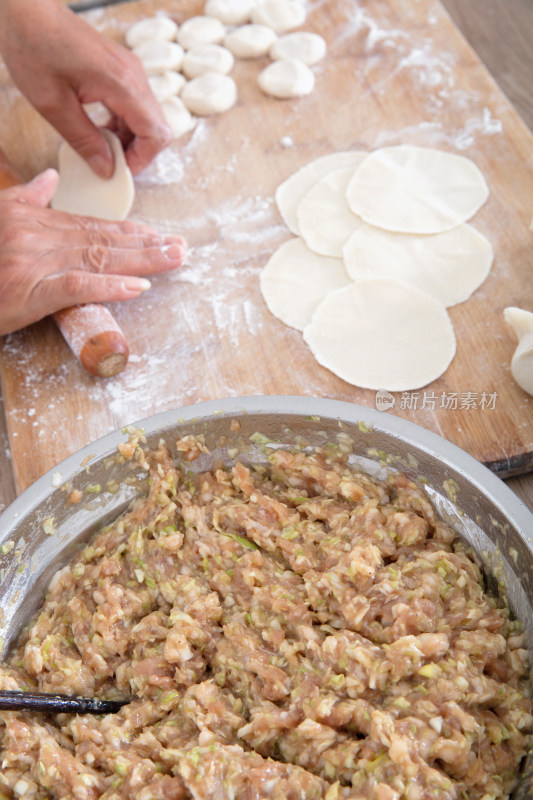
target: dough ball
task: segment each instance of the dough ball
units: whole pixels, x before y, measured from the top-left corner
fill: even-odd
[[[323,37],[315,33],[307,32],[297,32],[287,34],[278,38],[271,48],[269,54],[273,60],[288,59],[296,59],[302,62],[308,66],[312,66],[324,58],[327,50],[327,46]]]
[[[181,26],[178,33],[177,39],[180,45],[186,50],[204,44],[217,44],[222,41],[226,32],[226,27],[220,20],[214,17],[204,16],[197,16],[187,19]]]
[[[383,230],[363,223],[347,242],[344,248],[343,255],[347,272],[353,280],[368,278],[395,278],[417,287],[436,298],[448,307],[464,301],[481,285],[489,273],[493,258],[493,250],[489,241],[469,224],[462,224],[447,232],[429,235],[401,234]]]
[[[226,25],[241,25],[250,21],[251,16],[251,12],[255,5],[255,0],[207,0],[204,10],[206,14],[219,19]]]
[[[259,0],[252,11],[251,18],[252,22],[270,27],[278,34],[282,34],[300,26],[305,22],[307,16],[304,4],[298,0]]]
[[[437,233],[450,229],[472,217],[488,197],[488,189],[480,169],[468,158],[436,149],[403,145],[379,149],[370,153],[354,174],[346,192],[349,206],[368,223],[388,230],[407,233]]]
[[[297,238],[283,243],[272,256],[260,274],[260,286],[263,297],[270,311],[285,324],[302,331],[309,322],[319,303],[332,291],[350,283],[341,260],[318,255],[309,249],[301,239]]]
[[[310,94],[314,88],[315,80],[313,73],[304,63],[295,59],[284,59],[272,62],[260,72],[257,79],[260,89],[267,95],[280,99],[285,99],[304,96]]]
[[[329,173],[308,190],[297,207],[298,226],[302,236],[310,248],[317,253],[327,256],[342,258],[344,245],[356,230],[364,224],[362,219],[351,211],[346,200],[346,188],[353,174],[353,168],[339,170]]]
[[[226,74],[230,72],[234,65],[234,58],[231,52],[224,47],[214,44],[205,44],[191,48],[185,55],[182,66],[182,70],[189,80],[209,72],[216,72],[222,74]]]
[[[297,208],[302,198],[310,188],[328,173],[338,169],[347,168],[355,169],[368,154],[363,151],[339,151],[318,158],[302,167],[276,188],[275,198],[278,209],[283,220],[289,229],[299,236],[300,231],[297,219]]]
[[[317,361],[347,382],[356,386],[373,390],[406,391],[421,388],[437,378],[447,369],[455,353],[456,344],[454,331],[446,309],[441,303],[426,293],[399,281],[387,279],[370,279],[357,282],[328,294],[318,307],[303,334]]]
[[[111,179],[104,179],[97,176],[82,157],[77,154],[66,141],[61,144],[58,157],[59,182],[51,204],[52,208],[73,214],[77,214],[111,220],[123,220],[129,215],[134,198],[134,185],[131,173],[127,165],[121,143],[117,136],[107,129],[101,129],[102,134],[106,137],[112,149],[115,162],[115,169]]]
[[[518,344],[511,361],[511,372],[516,383],[528,394],[533,395],[533,313],[517,307],[509,307],[504,310],[504,317],[506,321],[514,330],[519,340]]]
[[[154,40],[162,40],[171,41],[175,40],[178,30],[178,26],[173,20],[166,16],[162,15],[141,19],[129,28],[126,32],[125,37],[125,41],[128,47],[133,48],[137,47],[145,41]]]
[[[254,24],[248,24],[235,29],[231,31],[225,36],[224,43],[225,47],[232,52],[235,57],[242,59],[248,59],[259,58],[267,54],[273,44],[276,40],[277,36],[273,30],[267,26]]]
[[[196,121],[181,99],[176,96],[168,97],[168,98],[161,103],[161,107],[167,121],[171,128],[173,138],[177,139],[194,128]]]
[[[186,82],[184,76],[178,72],[172,70],[168,70],[163,73],[156,75],[149,76],[148,80],[153,93],[158,101],[162,102],[168,98],[179,94],[183,88]]]
[[[217,73],[205,73],[205,74],[188,82],[182,92],[181,98],[188,109],[194,114],[201,116],[222,113],[230,109],[237,100],[237,86],[231,77]]]
[[[178,43],[161,40],[147,40],[132,50],[140,59],[148,76],[152,75],[161,74],[169,70],[179,70],[182,64],[184,56],[184,50]]]

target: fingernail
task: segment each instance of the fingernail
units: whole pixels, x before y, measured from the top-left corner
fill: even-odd
[[[165,245],[171,245],[176,244],[186,248],[187,244],[183,236],[179,235],[164,235],[163,240]]]
[[[186,250],[183,244],[176,244],[165,245],[160,248],[167,259],[171,261],[179,261],[183,260]]]
[[[143,278],[131,277],[126,277],[123,282],[123,288],[128,291],[141,292],[148,290],[151,286],[151,282],[147,279]]]
[[[112,160],[107,158],[97,153],[96,155],[92,156],[86,160],[96,174],[105,179],[109,179],[113,175],[114,168]]]

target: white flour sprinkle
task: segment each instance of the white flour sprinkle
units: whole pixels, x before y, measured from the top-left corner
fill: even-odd
[[[484,136],[493,136],[503,132],[503,126],[502,121],[493,117],[490,109],[484,106],[480,116],[474,117],[468,120],[463,130],[456,135],[453,139],[454,146],[459,150],[463,150],[473,146],[476,141],[476,134],[480,134]]]
[[[470,117],[461,128],[454,130],[445,130],[440,122],[432,121],[426,121],[400,129],[380,131],[375,137],[372,143],[373,148],[409,142],[422,142],[428,146],[438,147],[444,145],[460,150],[468,149],[475,144],[479,136],[493,136],[503,132],[503,125],[501,120],[494,118],[489,108],[482,108],[479,113]],[[422,132],[423,137],[419,137]]]
[[[436,54],[434,50],[434,44],[432,40],[426,40],[419,45],[414,46],[408,53],[400,58],[396,72],[408,69],[414,70],[414,77],[422,87],[430,88],[443,87],[452,88],[454,84],[453,66],[456,60],[452,53]]]
[[[342,41],[358,33],[363,30],[367,30],[364,49],[366,53],[369,53],[379,44],[391,47],[395,46],[398,41],[406,39],[409,35],[403,30],[381,28],[374,18],[368,15],[364,9],[358,6],[354,9],[348,8],[346,15],[346,24],[342,34],[338,37],[337,41]]]

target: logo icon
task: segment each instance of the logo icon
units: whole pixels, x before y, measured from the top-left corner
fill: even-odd
[[[385,390],[378,390],[376,394],[376,400],[375,402],[377,410],[385,411],[394,407],[395,403],[395,399],[393,395],[389,392]]]

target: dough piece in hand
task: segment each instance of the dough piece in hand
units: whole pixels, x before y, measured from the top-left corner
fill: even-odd
[[[333,171],[317,182],[302,198],[297,208],[298,226],[302,236],[310,248],[318,254],[339,258],[343,258],[343,247],[358,228],[364,224],[362,219],[352,212],[346,201],[346,188],[353,174],[353,168]]]
[[[202,44],[217,44],[222,41],[226,32],[226,27],[220,20],[214,17],[204,16],[197,16],[187,19],[181,26],[178,33],[177,40],[182,47],[187,50]]]
[[[205,73],[205,74],[188,82],[182,91],[181,98],[188,109],[194,114],[201,116],[222,113],[230,109],[237,100],[237,88],[233,79],[229,76],[216,73]]]
[[[253,23],[260,24],[270,27],[278,34],[282,34],[300,26],[305,22],[307,14],[303,3],[298,0],[259,0],[252,11],[251,18]]]
[[[204,8],[206,15],[218,18],[226,25],[241,25],[249,22],[251,16],[251,12],[255,5],[255,0],[208,0]]]
[[[195,119],[179,97],[174,96],[168,98],[161,103],[161,107],[167,121],[171,128],[173,138],[177,139],[194,128],[196,123]]]
[[[51,204],[52,208],[70,213],[112,220],[124,220],[131,210],[135,194],[133,178],[127,165],[121,143],[117,136],[107,129],[100,129],[112,148],[115,164],[113,176],[109,179],[103,179],[96,175],[85,161],[71,147],[66,141],[61,144],[58,157],[59,182]]]
[[[488,197],[487,185],[479,168],[468,158],[436,149],[403,145],[379,149],[370,153],[354,174],[346,192],[349,206],[368,223],[391,231],[426,234],[437,233],[450,229],[472,217]]]
[[[313,313],[319,304],[330,292],[350,283],[341,259],[323,257],[311,251],[301,239],[295,238],[283,243],[272,256],[260,274],[260,286],[263,297],[270,311],[285,324],[302,331],[310,321]]]
[[[297,208],[301,200],[310,188],[328,173],[338,169],[347,168],[355,169],[368,154],[364,151],[340,151],[322,156],[303,166],[278,186],[275,195],[276,204],[283,220],[292,233],[301,234],[297,219]]]
[[[321,302],[303,333],[305,339],[318,362],[349,383],[359,387],[375,390],[406,391],[421,388],[437,378],[447,369],[455,353],[456,344],[454,331],[447,312],[443,305],[426,293],[398,281],[387,279],[370,279],[356,282],[331,293]]]
[[[504,319],[514,330],[519,340],[518,344],[511,361],[511,372],[516,383],[528,394],[533,395],[533,313],[517,307],[509,307],[504,310]]]
[[[284,35],[278,38],[271,48],[269,54],[273,60],[286,59],[297,59],[309,66],[313,66],[325,57],[327,46],[323,37],[318,34],[309,32],[295,32]]]
[[[228,74],[232,69],[234,65],[234,58],[231,52],[224,47],[214,44],[205,44],[191,48],[185,55],[182,66],[183,73],[190,79],[194,78],[209,72],[216,72],[222,74]]]
[[[415,286],[436,298],[448,307],[464,301],[483,283],[489,273],[493,259],[493,249],[491,243],[473,227],[465,223],[449,231],[431,235],[421,235],[394,233],[363,223],[347,242],[343,251],[344,262],[348,273],[353,280],[368,278],[394,278]]]
[[[235,57],[242,59],[252,59],[259,58],[267,54],[273,44],[276,40],[277,36],[273,30],[267,26],[252,24],[248,24],[235,29],[231,31],[225,36],[224,43],[225,47],[232,52]]]
[[[148,80],[153,93],[158,101],[162,102],[170,97],[178,95],[182,90],[186,82],[184,76],[176,71],[168,70],[165,72],[157,75],[149,76]]]
[[[271,63],[260,72],[257,79],[259,87],[267,95],[280,99],[285,99],[306,96],[314,90],[315,80],[313,72],[302,62],[295,59],[283,59]]]
[[[148,76],[160,74],[170,70],[179,70],[182,64],[184,56],[184,50],[177,42],[173,42],[152,40],[147,40],[132,50],[140,59]]]
[[[128,47],[133,48],[137,47],[144,42],[150,40],[162,40],[171,41],[175,40],[178,32],[178,26],[173,20],[166,16],[162,15],[141,19],[127,30],[125,36],[125,41]]]

